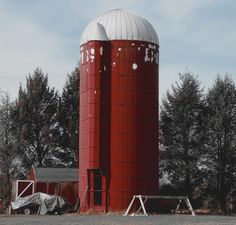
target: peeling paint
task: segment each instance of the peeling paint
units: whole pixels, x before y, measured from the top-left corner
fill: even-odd
[[[156,56],[156,64],[159,64],[159,55],[157,51]]]
[[[115,66],[116,64],[116,62],[113,62],[112,65]]]
[[[86,51],[86,62],[90,61],[89,60],[89,53],[87,49]]]
[[[149,44],[150,46],[149,47],[145,49],[145,54],[144,61],[146,62],[151,61],[149,62],[154,62],[154,61],[156,57],[155,55],[156,55],[154,47],[155,46],[156,49],[156,45],[154,45]],[[149,48],[151,45],[152,48],[151,49]]]
[[[133,63],[132,66],[133,70],[136,70],[138,66],[136,63]]]
[[[156,50],[156,45],[149,44],[148,47],[148,48]]]
[[[82,51],[81,53],[81,61],[82,65],[84,61],[84,55]]]
[[[136,44],[134,43],[130,44],[133,46]]]
[[[101,45],[100,50],[100,54],[102,57],[103,53],[103,47]]]
[[[140,51],[140,49],[142,48],[138,47],[138,51]]]
[[[150,61],[149,54],[149,48],[146,48],[145,50],[145,54],[144,61],[146,62]]]
[[[118,47],[118,51],[121,51],[123,49],[119,48]]]
[[[95,52],[95,51],[92,47],[90,51],[93,56]]]

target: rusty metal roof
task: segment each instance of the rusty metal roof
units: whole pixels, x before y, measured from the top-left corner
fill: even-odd
[[[38,182],[57,182],[70,181],[77,182],[78,180],[78,168],[50,168],[34,167],[35,175],[35,180]]]

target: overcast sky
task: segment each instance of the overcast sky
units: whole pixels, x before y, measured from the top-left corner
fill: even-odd
[[[65,81],[67,73],[71,72],[78,63],[79,59],[79,44],[82,31],[90,21],[102,12],[117,8],[127,9],[135,12],[149,21],[157,31],[160,43],[160,91],[161,97],[178,79],[178,73],[191,72],[199,76],[199,79],[207,89],[213,82],[218,74],[230,73],[236,82],[236,0],[91,0],[20,0],[0,0],[0,89],[9,92],[12,99],[16,98],[20,82],[24,87],[26,76],[34,71],[36,67],[42,68],[44,72],[48,74],[50,85],[61,91]]]

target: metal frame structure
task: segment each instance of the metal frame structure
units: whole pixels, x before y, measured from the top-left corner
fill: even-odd
[[[177,200],[179,201],[177,206],[175,210],[175,212],[179,209],[180,205],[182,202],[183,201],[186,203],[187,207],[189,210],[192,216],[195,216],[195,214],[191,204],[187,196],[165,196],[147,195],[134,195],[124,215],[125,216],[129,215],[129,213],[132,207],[132,206],[136,199],[138,199],[140,203],[140,206],[138,210],[134,213],[130,214],[130,215],[135,216],[135,215],[144,216],[148,216],[147,212],[145,208],[145,203],[146,203],[148,199],[162,199],[173,200]],[[143,212],[143,214],[138,214],[142,208]]]

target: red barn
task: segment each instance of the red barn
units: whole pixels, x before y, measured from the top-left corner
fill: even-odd
[[[133,195],[138,194],[157,194],[159,186],[158,175],[158,79],[159,57],[159,44],[157,35],[151,24],[145,19],[131,12],[119,9],[106,12],[90,22],[83,32],[81,38],[80,51],[81,55],[80,70],[80,97],[79,170],[79,196],[81,204],[81,211],[93,210],[98,211],[121,211],[126,209]]]
[[[76,168],[50,168],[32,167],[32,168],[29,173],[28,178],[29,180],[33,180],[34,182],[34,192],[41,192],[54,195],[55,194],[63,197],[68,200],[68,202],[75,206],[77,202],[78,196],[78,191],[77,193],[78,185],[78,169]],[[25,183],[21,184],[22,185]]]

